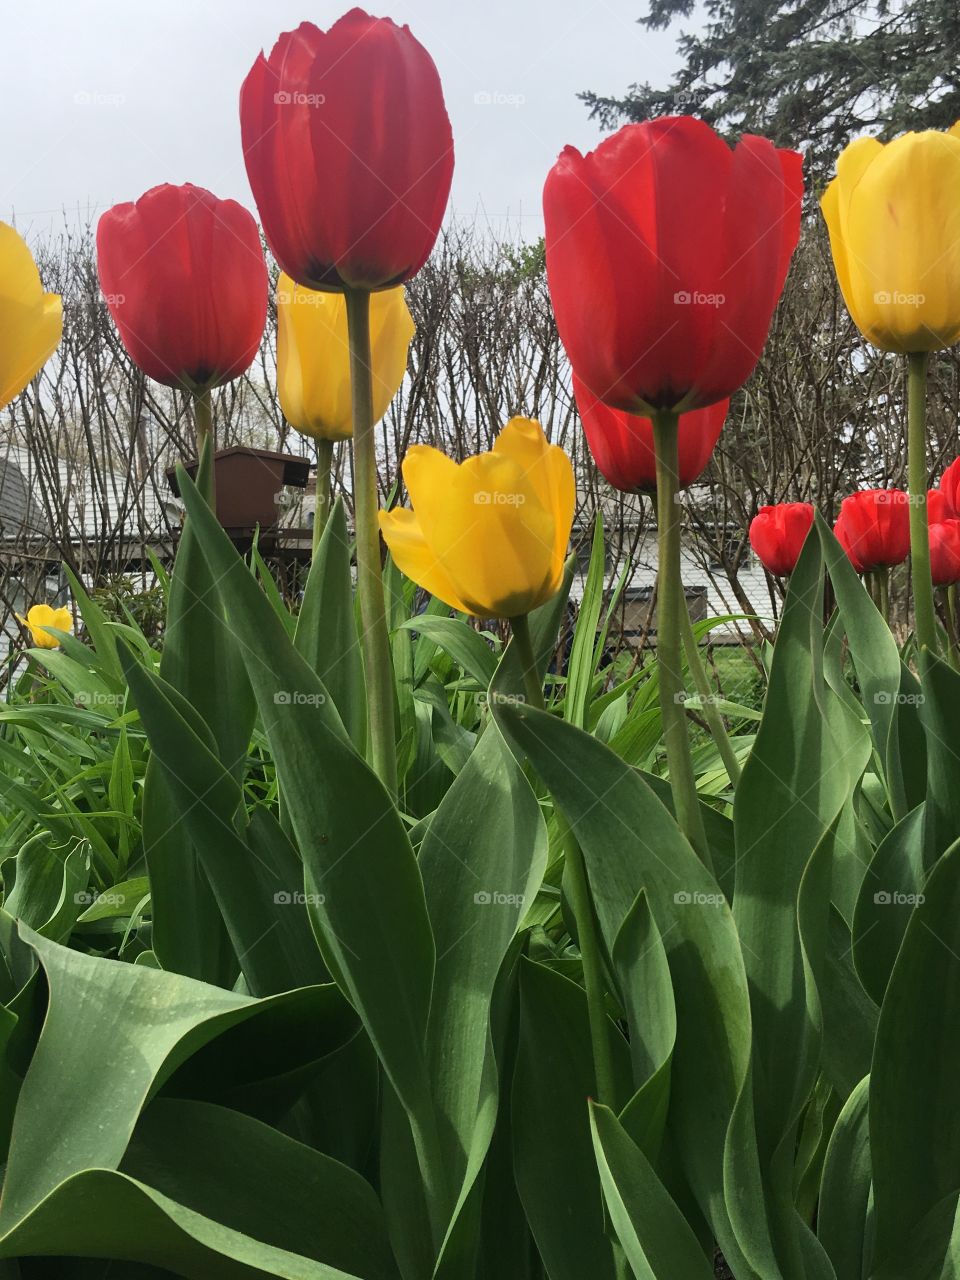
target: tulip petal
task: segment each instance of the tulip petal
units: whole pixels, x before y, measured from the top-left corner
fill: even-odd
[[[468,607],[458,598],[456,590],[441,563],[424,537],[416,514],[407,508],[396,508],[390,511],[381,511],[379,517],[381,530],[394,562],[405,575],[431,594],[457,611],[469,613]]]
[[[62,304],[59,295],[43,293],[38,270],[28,247],[15,229],[0,222],[0,408],[4,407],[27,386],[59,344],[62,334]]]

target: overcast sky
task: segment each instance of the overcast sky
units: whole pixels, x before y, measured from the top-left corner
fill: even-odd
[[[4,109],[0,140],[0,218],[11,220],[31,239],[61,224],[64,209],[71,221],[137,196],[156,183],[191,181],[254,208],[242,160],[237,102],[240,84],[262,46],[269,51],[277,35],[307,19],[325,28],[349,5],[342,0],[55,0],[15,5],[3,4],[0,81]],[[674,33],[649,35],[636,22],[645,0],[393,0],[370,9],[408,23],[439,66],[455,138],[456,162],[451,208],[459,219],[477,218],[532,238],[541,232],[540,195],[545,174],[565,143],[589,149],[602,135],[575,94],[585,88],[617,93],[636,80],[664,81],[676,64]]]

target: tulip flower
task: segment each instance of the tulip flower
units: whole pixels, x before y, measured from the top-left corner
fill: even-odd
[[[868,341],[884,350],[906,353],[928,352],[951,346],[960,339],[960,123],[947,133],[932,131],[908,133],[885,145],[874,138],[861,138],[848,145],[837,160],[837,174],[822,197],[821,206],[828,227],[834,263],[843,297],[854,321]]]
[[[279,400],[286,420],[300,432],[315,439],[337,441],[352,436],[351,384],[346,309],[343,294],[315,291],[299,286],[286,274],[280,274],[277,293],[278,327],[277,351]],[[415,331],[402,286],[371,295],[371,344],[374,422],[381,420],[401,384],[406,370],[408,349]]]
[[[37,267],[27,245],[14,228],[0,221],[0,409],[4,408],[27,386],[59,344],[62,333],[62,304],[59,295],[44,293]]]
[[[926,505],[928,524],[933,525],[955,517],[956,513],[945,492],[940,488],[928,490]]]
[[[605,404],[589,390],[575,372],[572,380],[575,399],[589,447],[599,469],[610,484],[623,491],[652,493],[656,492],[656,460],[653,436],[653,423],[649,418],[615,409]],[[677,428],[679,465],[678,488],[685,488],[696,481],[709,463],[728,411],[730,401],[725,399],[707,407],[680,415]]]
[[[946,133],[931,131],[906,134],[885,145],[873,138],[861,138],[847,146],[838,159],[837,174],[821,200],[840,288],[852,317],[867,340],[882,349],[908,355],[908,462],[911,521],[912,580],[918,645],[936,652],[938,643],[931,574],[928,522],[924,510],[927,487],[925,421],[927,353],[953,345],[960,335],[960,124]]]
[[[436,240],[448,198],[453,172],[453,140],[438,73],[431,57],[406,27],[372,17],[355,7],[324,32],[308,22],[280,36],[268,59],[261,53],[244,82],[240,97],[241,134],[246,168],[268,244],[284,272],[300,284],[313,288],[378,289],[408,281],[424,264]]]
[[[401,467],[413,510],[402,508],[380,513],[381,531],[396,564],[409,578],[454,609],[480,617],[517,618],[549,600],[560,588],[575,504],[575,484],[571,461],[559,447],[549,445],[538,422],[515,416],[500,432],[491,451],[476,455],[459,464],[431,446],[415,445],[408,450]]]
[[[950,586],[960,582],[960,519],[950,518],[930,526],[930,542],[932,579],[935,586]]]
[[[545,181],[544,204],[547,277],[561,339],[578,377],[607,405],[637,414],[665,408],[683,412],[724,400],[748,379],[761,353],[798,237],[802,189],[801,156],[746,134],[733,150],[705,123],[691,117],[671,117],[625,126],[585,156],[567,146]]]
[[[256,224],[250,213],[233,200],[220,200],[202,187],[158,185],[133,202],[114,206],[101,217],[97,231],[98,270],[103,294],[129,356],[147,375],[161,383],[197,393],[236,378],[248,368],[259,348],[265,323],[268,289],[266,267]]]
[[[749,537],[752,548],[766,570],[774,576],[786,576],[793,572],[814,519],[814,507],[808,502],[794,502],[763,506],[751,522],[749,529]]]
[[[268,59],[261,53],[242,86],[240,100],[241,134],[247,171],[267,240],[284,273],[306,288],[344,290],[347,309],[354,426],[353,469],[358,585],[371,761],[388,790],[396,791],[396,741],[390,643],[381,570],[377,509],[377,462],[373,426],[369,301],[371,292],[406,282],[420,270],[434,246],[449,195],[454,162],[452,136],[436,66],[408,29],[354,8],[325,32],[308,23],[280,36]]]
[[[53,650],[60,647],[61,640],[44,629],[50,627],[63,632],[72,632],[73,628],[72,614],[69,608],[63,607],[55,609],[46,604],[37,604],[30,607],[25,617],[18,613],[16,616],[22,625],[29,630],[33,645],[40,648]]]
[[[859,491],[843,499],[834,532],[858,573],[900,565],[910,553],[909,503],[907,494],[899,489]]]
[[[940,481],[939,490],[943,497],[948,515],[942,518],[960,517],[960,458],[956,458],[945,470]]]

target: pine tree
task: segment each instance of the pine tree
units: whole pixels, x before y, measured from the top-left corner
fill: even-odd
[[[831,173],[836,155],[850,139],[866,132],[885,139],[909,129],[947,128],[960,118],[960,9],[956,0],[706,0],[706,26],[681,33],[678,44],[684,63],[670,85],[633,84],[619,99],[588,91],[580,95],[604,127],[680,112],[698,114],[725,133],[758,132],[782,146],[800,147],[807,152],[808,177],[821,182]],[[639,20],[646,29],[664,29],[694,13],[694,0],[650,0],[649,12]]]

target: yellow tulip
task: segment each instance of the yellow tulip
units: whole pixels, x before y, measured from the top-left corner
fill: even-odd
[[[953,345],[960,339],[960,122],[947,133],[932,131],[906,134],[885,145],[873,138],[861,138],[848,145],[838,159],[837,174],[823,195],[821,206],[829,231],[834,264],[846,305],[863,336],[880,349],[904,353],[928,352]]]
[[[21,624],[29,630],[34,646],[46,649],[54,649],[60,647],[60,640],[43,629],[49,626],[65,632],[72,632],[73,627],[71,610],[65,607],[55,609],[46,604],[36,604],[29,609],[26,616],[16,615]]]
[[[278,322],[278,393],[284,416],[298,431],[315,439],[342,440],[352,436],[351,395],[346,309],[343,293],[313,291],[294,283],[290,277],[281,272],[277,292]],[[406,303],[403,286],[370,294],[370,320],[374,421],[380,421],[400,386],[406,369],[407,355],[415,328]]]
[[[402,508],[380,513],[381,530],[396,564],[408,577],[453,608],[480,617],[512,618],[525,614],[550,599],[560,587],[575,505],[575,484],[571,462],[561,449],[548,443],[538,422],[516,416],[500,431],[492,451],[473,456],[458,464],[435,448],[416,444],[408,450],[403,463],[403,476],[414,510]]]
[[[0,410],[27,386],[59,344],[62,333],[62,304],[59,295],[44,293],[37,267],[27,245],[14,228],[0,221]]]

